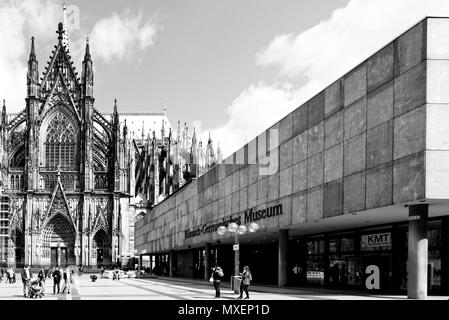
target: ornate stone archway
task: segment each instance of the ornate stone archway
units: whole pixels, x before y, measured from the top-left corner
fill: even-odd
[[[75,253],[76,231],[70,220],[62,212],[57,212],[48,222],[42,231],[41,240],[42,244],[41,261],[41,265],[54,266],[60,266],[75,265],[76,261]]]
[[[111,238],[103,228],[100,228],[95,234],[93,238],[92,245],[92,265],[98,268],[102,266],[112,264],[111,253]]]
[[[18,228],[14,228],[10,233],[9,238],[9,243],[8,247],[9,253],[8,252],[9,260],[9,265],[13,265],[17,268],[22,268],[25,263],[25,253],[24,236],[22,231]]]

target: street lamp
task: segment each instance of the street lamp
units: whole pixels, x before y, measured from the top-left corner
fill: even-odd
[[[226,234],[226,232],[230,232],[234,234],[234,267],[235,265],[234,272],[234,277],[233,281],[238,277],[240,273],[240,260],[239,239],[238,235],[243,235],[248,232],[252,233],[256,232],[261,228],[258,224],[253,222],[248,227],[244,225],[239,225],[233,222],[226,227],[221,225],[217,230],[217,234],[222,236]],[[239,288],[237,288],[234,282],[234,292],[239,294]]]

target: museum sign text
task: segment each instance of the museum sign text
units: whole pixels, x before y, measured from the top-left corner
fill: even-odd
[[[219,227],[223,226],[227,227],[230,223],[235,223],[241,225],[243,220],[244,224],[255,222],[261,220],[266,219],[283,214],[282,203],[277,205],[273,206],[262,209],[257,210],[253,208],[244,211],[243,216],[238,216],[234,218],[232,215],[227,218],[223,218],[221,222],[213,224],[205,224],[199,227],[190,229],[185,231],[185,239],[191,238],[205,234],[216,232]]]

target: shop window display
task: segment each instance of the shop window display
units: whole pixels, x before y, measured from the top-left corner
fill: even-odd
[[[329,267],[329,277],[330,285],[334,287],[340,287],[344,288],[350,286],[356,286],[360,285],[361,274],[360,273],[360,260],[357,256],[355,244],[356,239],[354,234],[344,237],[334,238],[329,241],[330,246]]]
[[[324,254],[325,243],[323,239],[315,239],[307,242],[307,256],[308,254],[307,263],[307,271],[306,275],[308,284],[317,285],[324,285],[324,269],[325,265]]]

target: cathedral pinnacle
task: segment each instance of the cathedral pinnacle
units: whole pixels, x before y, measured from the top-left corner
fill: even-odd
[[[91,57],[90,52],[89,37],[87,37],[86,40],[85,58],[85,60],[90,60]]]
[[[34,41],[35,39],[33,35],[31,38],[31,46],[30,57],[30,61],[33,57],[34,59],[36,58],[35,49],[35,43]]]
[[[62,42],[63,46],[67,48],[67,49],[69,48],[68,33],[68,28],[67,9],[67,5],[66,1],[64,1],[63,8],[63,28],[64,32]]]
[[[58,39],[62,41],[63,37],[64,31],[63,23],[61,21],[58,25],[58,29],[57,31],[58,35]]]

